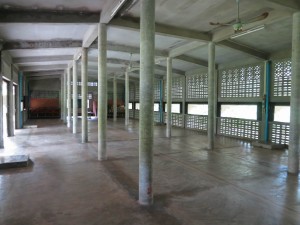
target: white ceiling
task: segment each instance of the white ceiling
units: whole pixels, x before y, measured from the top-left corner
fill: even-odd
[[[292,13],[300,9],[300,3],[296,0],[279,1],[275,0],[240,0],[240,12],[241,18],[251,18],[267,11],[270,15],[264,20],[248,25],[245,29],[264,24],[266,29],[234,39],[234,46],[242,46],[246,48],[226,47],[218,41],[227,41],[234,32],[232,27],[222,27],[211,26],[208,22],[222,22],[227,23],[236,19],[236,0],[156,0],[156,17],[157,27],[166,26],[174,33],[168,34],[157,33],[155,39],[157,53],[156,60],[156,66],[161,66],[159,70],[155,69],[157,74],[164,75],[162,68],[166,66],[165,57],[171,52],[195,41],[205,45],[179,54],[179,57],[173,60],[173,69],[185,72],[202,68],[208,59],[208,51],[205,40],[191,38],[192,35],[200,33],[212,38],[216,43],[216,64],[225,64],[240,60],[252,60],[258,57],[270,55],[286,50],[291,50],[292,20]],[[96,23],[77,21],[80,15],[90,15],[111,14],[111,11],[119,1],[115,0],[28,0],[24,1],[16,0],[0,0],[0,38],[6,43],[19,43],[19,45],[8,48],[8,53],[15,59],[21,59],[16,64],[21,67],[26,66],[31,67],[64,64],[66,68],[71,63],[70,59],[63,59],[63,56],[74,56],[80,49],[80,44],[88,34],[92,24]],[[108,62],[108,73],[117,72],[122,73],[130,58],[135,62],[139,61],[139,44],[140,35],[137,27],[127,27],[126,21],[136,23],[140,15],[140,0],[129,0],[121,10],[121,15],[116,15],[108,25],[108,31],[107,36],[109,44],[107,56],[111,61]],[[89,50],[90,66],[97,67],[97,39]],[[75,43],[75,46],[64,45],[45,48],[44,44],[37,44],[32,47],[23,47],[23,43],[51,43],[55,41],[60,44],[64,42]],[[16,15],[14,11],[26,12],[30,21],[18,21],[18,18],[6,17],[1,15]],[[42,21],[35,13],[41,14],[45,12],[57,18],[61,22]],[[76,14],[74,21],[64,21],[63,16],[71,13]],[[35,57],[40,59],[31,58],[30,62],[22,62],[22,58]],[[61,56],[62,60],[52,59],[57,56]]]

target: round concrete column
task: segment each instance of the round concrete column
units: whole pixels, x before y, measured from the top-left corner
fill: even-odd
[[[71,126],[71,68],[68,68],[67,71],[67,127],[70,128]]]
[[[214,147],[214,134],[215,106],[214,100],[215,98],[215,43],[211,42],[208,45],[208,53],[209,57],[208,66],[208,149],[213,149]]]
[[[291,105],[290,118],[290,136],[289,140],[288,163],[288,172],[294,174],[299,174],[299,155],[300,141],[299,137],[300,131],[300,88],[299,89],[300,83],[300,12],[296,12],[293,16],[293,23],[292,46],[292,79],[290,105]]]
[[[4,125],[3,122],[3,118],[2,120],[3,116],[3,88],[2,84],[3,82],[3,78],[0,74],[0,85],[1,83],[0,88],[0,148],[4,148],[3,126]],[[0,52],[0,64],[1,62],[1,51]],[[1,46],[0,45],[0,50],[1,50]]]
[[[113,121],[116,122],[117,120],[117,80],[116,76],[114,76],[113,83]]]
[[[82,143],[87,143],[88,141],[88,133],[87,114],[87,94],[88,90],[87,75],[88,59],[87,61],[88,54],[87,56],[88,50],[87,48],[82,48],[82,62],[81,67],[82,65],[81,74],[81,84],[82,82],[81,91],[81,97],[82,97],[81,102],[81,106],[82,126]]]
[[[142,205],[149,205],[153,203],[152,174],[153,148],[153,111],[154,99],[153,94],[154,72],[154,63],[155,31],[155,0],[141,0],[141,11],[140,45],[140,66],[141,64],[140,73],[140,110],[139,133],[139,203]]]
[[[77,132],[78,114],[78,92],[77,79],[78,81],[77,72],[77,64],[76,60],[73,60],[73,134],[76,134]]]
[[[129,124],[129,77],[128,72],[125,72],[125,126],[128,126]]]
[[[171,110],[172,102],[172,58],[169,58],[168,56],[167,61],[167,112],[166,129],[166,135],[169,139],[171,137],[172,121],[172,114]]]
[[[68,74],[64,73],[63,78],[63,109],[62,107],[63,115],[63,119],[64,123],[67,123],[67,75]]]
[[[104,160],[107,158],[106,153],[106,139],[107,117],[107,62],[107,28],[106,24],[99,24],[98,27],[98,160]]]

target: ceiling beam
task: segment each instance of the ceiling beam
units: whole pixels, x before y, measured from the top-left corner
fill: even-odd
[[[216,43],[221,46],[227,47],[244,53],[259,59],[267,60],[269,58],[269,54],[255,49],[249,47],[232,41],[226,40]]]
[[[3,50],[25,49],[35,49],[54,48],[78,48],[82,46],[82,42],[81,41],[67,40],[62,40],[60,41],[56,40],[53,41],[25,41],[5,42],[4,45]]]
[[[169,25],[156,24],[155,26],[155,30],[156,34],[184,39],[190,40],[203,41],[211,41],[211,37],[209,34],[196,31],[187,29],[182,29],[177,27],[167,26]],[[125,29],[134,30],[140,30],[140,23],[137,21],[135,21],[127,19],[123,19],[117,18],[119,19],[113,19],[109,24],[110,26],[117,27]]]
[[[186,62],[202,66],[204,67],[208,67],[208,62],[204,60],[199,59],[185,55],[181,55],[174,58],[180,60],[181,60]]]
[[[103,9],[102,10],[100,18],[100,23],[108,24],[118,12],[122,7],[128,0],[109,0],[111,1],[106,1],[106,2]]]
[[[17,57],[12,59],[13,63],[16,64],[34,63],[41,62],[52,62],[61,61],[72,60],[73,58],[73,56],[71,55],[58,55],[56,56],[41,56],[23,57]]]
[[[268,3],[275,6],[279,6],[279,7],[291,10],[291,9],[297,11],[299,11],[300,9],[300,2],[297,0],[283,0],[285,1],[281,0],[267,0]]]
[[[21,66],[20,65],[19,70],[24,72],[35,71],[42,71],[59,70],[66,69],[67,67],[67,65],[65,64],[57,64],[53,65],[47,65],[31,66]]]
[[[169,51],[169,57],[174,57],[179,56],[187,52],[191,51],[200,47],[206,45],[206,43],[197,41],[192,41],[194,42],[190,42],[186,44],[184,44],[178,47],[174,48]]]
[[[69,12],[63,11],[48,11],[14,10],[0,10],[0,23],[65,23],[80,24],[78,23],[91,24],[98,23],[100,19],[100,14],[91,12],[88,13],[84,12],[85,13],[70,11]]]
[[[98,25],[90,25],[88,29],[84,35],[82,43],[82,47],[83,47],[87,48],[91,46],[91,44],[95,41],[98,36]]]
[[[52,71],[47,71],[31,72],[24,72],[23,74],[26,76],[47,76],[56,75],[60,75],[64,74],[64,70],[50,70]]]
[[[27,76],[29,79],[30,80],[37,80],[52,79],[60,79],[61,77],[61,75],[53,75],[39,76],[29,76],[31,75]]]

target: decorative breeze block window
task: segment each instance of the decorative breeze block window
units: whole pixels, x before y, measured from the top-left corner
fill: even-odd
[[[129,109],[129,118],[133,118],[133,109]]]
[[[220,72],[220,97],[227,98],[238,98],[261,97],[261,79],[263,75],[263,65],[249,65],[247,66],[234,68],[230,69],[222,70]]]
[[[172,99],[182,99],[183,97],[183,77],[173,77],[172,80]],[[165,81],[165,101],[167,98],[167,84]]]
[[[194,129],[198,130],[207,131],[207,127],[208,121],[207,123],[208,118],[207,116],[193,115],[186,115],[186,128],[190,129]]]
[[[290,127],[289,123],[273,122],[271,124],[271,139],[272,143],[281,144],[289,144],[289,133]]]
[[[135,100],[138,101],[140,100],[140,90],[139,83],[136,83],[135,86]]]
[[[129,86],[129,100],[133,102],[135,101],[135,89],[134,84],[130,83]]]
[[[273,96],[276,97],[283,97],[290,96],[291,94],[291,85],[292,67],[292,63],[290,59],[286,59],[288,60],[278,61],[273,63],[273,89]]]
[[[259,137],[260,123],[259,121],[241,119],[229,118],[218,118],[218,133],[227,136],[242,138],[249,139],[258,140]]]
[[[186,85],[187,95],[187,99],[207,99],[208,97],[208,74],[206,73],[201,73],[203,74],[199,74],[188,76],[186,78]]]
[[[160,122],[160,113],[158,112],[154,112],[153,116],[154,118],[153,117],[154,121],[155,122]]]
[[[159,101],[160,99],[160,91],[161,93],[160,86],[160,80],[156,79],[154,81],[154,100]]]
[[[183,127],[184,123],[183,125],[183,116],[182,114],[172,113],[171,115],[172,119],[171,122],[172,126]],[[167,119],[167,113],[164,113],[164,123],[166,123]]]

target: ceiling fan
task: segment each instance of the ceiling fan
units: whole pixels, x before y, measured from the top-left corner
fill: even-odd
[[[235,33],[243,31],[243,27],[244,25],[252,23],[266,19],[268,17],[269,13],[267,12],[262,13],[262,14],[255,17],[249,19],[243,20],[240,17],[240,9],[239,3],[240,5],[240,0],[236,0],[237,10],[237,17],[235,20],[235,21],[227,23],[214,22],[210,22],[209,24],[215,26],[232,26]]]

